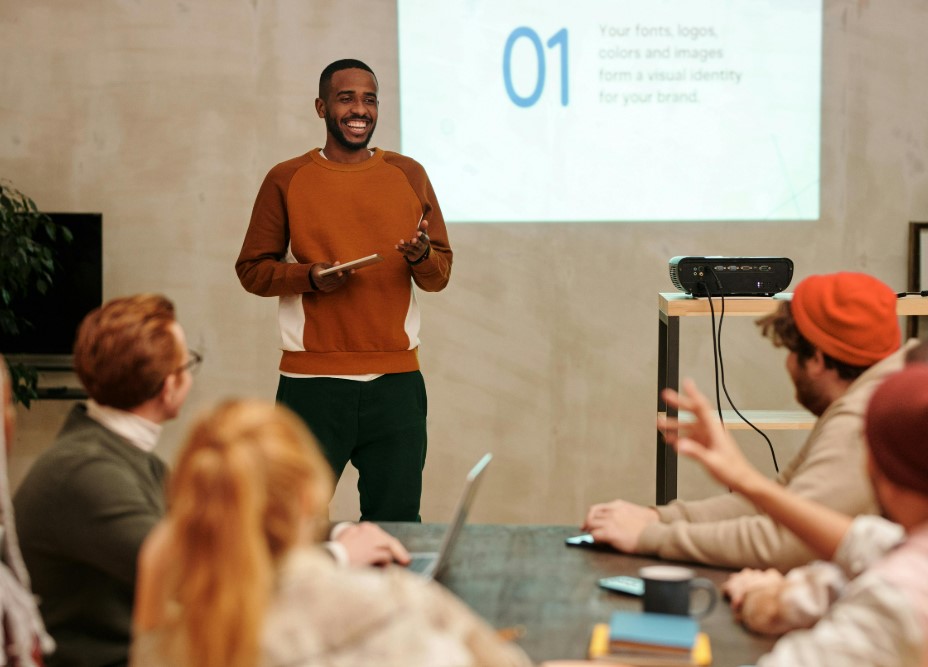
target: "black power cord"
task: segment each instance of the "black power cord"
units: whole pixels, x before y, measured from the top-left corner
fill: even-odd
[[[734,404],[727,389],[725,378],[723,357],[721,347],[721,337],[725,311],[725,304],[724,291],[720,280],[711,267],[707,267],[707,272],[713,277],[718,288],[718,293],[721,303],[721,308],[717,330],[716,325],[715,311],[711,291],[706,281],[699,282],[709,300],[712,334],[715,377],[715,390],[717,410],[720,421],[724,423],[722,412],[719,387],[721,387],[730,406],[742,421],[749,426],[765,440],[771,455],[775,471],[779,473],[778,461],[771,441],[767,435],[744,416]]]

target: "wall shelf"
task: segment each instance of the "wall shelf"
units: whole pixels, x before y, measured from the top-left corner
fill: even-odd
[[[787,411],[765,410],[740,410],[741,414],[749,421],[762,430],[811,430],[817,418],[813,414],[805,410]],[[723,422],[728,430],[751,430],[750,426],[743,421],[733,410],[722,410]],[[693,420],[693,415],[688,412],[680,412],[678,416],[681,422],[690,424]],[[659,412],[658,416],[666,416],[666,412]]]

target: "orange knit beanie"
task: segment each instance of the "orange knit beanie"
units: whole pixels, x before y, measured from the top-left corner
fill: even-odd
[[[896,312],[896,295],[888,286],[871,276],[862,273],[840,272],[833,274],[810,276],[796,285],[791,304],[791,311],[799,332],[810,342],[826,354],[839,361],[856,366],[870,366],[886,357],[901,346],[901,333]]]
[[[875,463],[881,473],[893,483],[928,495],[928,364],[913,364],[890,376],[877,387],[867,408],[865,427],[868,444]]]

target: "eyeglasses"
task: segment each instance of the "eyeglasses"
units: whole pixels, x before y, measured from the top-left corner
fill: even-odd
[[[188,361],[174,370],[173,373],[183,373],[185,370],[194,373],[202,362],[203,358],[201,354],[193,350],[188,350]]]
[[[202,362],[203,358],[201,354],[195,351],[188,349],[188,361],[171,371],[165,379],[158,383],[157,387],[152,391],[151,397],[155,396],[160,392],[164,385],[167,378],[172,375],[181,374],[185,371],[188,371],[194,373]]]

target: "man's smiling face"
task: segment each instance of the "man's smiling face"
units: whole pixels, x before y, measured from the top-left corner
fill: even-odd
[[[371,73],[361,69],[345,69],[334,73],[324,99],[317,99],[316,104],[317,113],[325,120],[328,133],[340,146],[349,151],[366,150],[376,126],[378,111],[378,86],[375,78]]]

